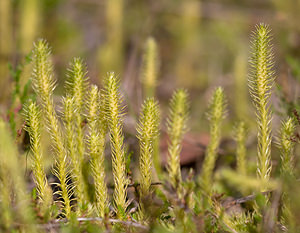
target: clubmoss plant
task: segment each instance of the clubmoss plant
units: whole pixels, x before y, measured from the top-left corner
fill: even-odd
[[[74,126],[74,132],[73,133],[75,142],[73,145],[76,152],[72,157],[71,164],[75,172],[73,178],[75,179],[77,202],[80,210],[85,207],[87,200],[87,192],[85,186],[85,181],[82,169],[85,157],[85,152],[84,137],[82,125],[83,119],[83,111],[85,106],[84,102],[84,98],[86,94],[87,83],[87,79],[86,75],[87,73],[86,68],[83,64],[82,60],[76,57],[72,62],[68,74],[68,79],[66,83],[67,94],[73,98],[72,107],[73,108],[70,116],[73,116],[73,120],[69,123]]]
[[[86,89],[88,84],[87,82],[88,78],[86,76],[87,73],[86,68],[83,63],[81,59],[77,58],[75,58],[71,64],[71,68],[69,70],[68,75],[69,79],[67,80],[66,85],[67,93],[71,95],[74,99],[74,103],[76,111],[74,112],[76,124],[76,138],[77,148],[79,156],[79,159],[82,161],[84,157],[84,148],[83,131],[81,125],[82,125],[83,117],[83,111],[85,106],[84,101],[84,100],[86,93]]]
[[[235,126],[234,132],[236,143],[237,144],[236,149],[237,165],[237,169],[238,173],[242,175],[246,175],[247,174],[246,163],[246,145],[245,147],[246,139],[246,129],[245,122],[241,121]]]
[[[239,53],[234,60],[234,68],[233,72],[234,78],[234,107],[235,115],[236,115],[238,119],[249,119],[249,97],[247,91],[247,64],[248,66],[247,59],[247,53],[245,47],[241,48]]]
[[[143,92],[145,97],[155,97],[156,93],[156,89],[159,69],[159,58],[157,44],[154,38],[150,37],[146,40],[145,49],[143,59],[141,77],[141,81],[143,85]],[[153,155],[153,159],[155,170],[158,176],[159,175],[160,175],[162,171],[161,166],[161,161],[159,147],[160,138],[158,134],[154,142]]]
[[[70,199],[70,192],[71,188],[68,182],[70,175],[69,162],[68,162],[66,150],[64,146],[64,139],[62,134],[60,125],[56,114],[52,96],[55,86],[55,82],[53,76],[52,65],[50,59],[50,49],[46,41],[42,40],[38,40],[35,44],[32,56],[34,69],[33,70],[32,79],[33,87],[41,103],[43,112],[45,116],[46,120],[47,128],[50,134],[52,141],[53,145],[52,147],[55,154],[55,165],[53,171],[54,175],[58,178],[60,190],[55,193],[61,198],[59,202],[61,203],[62,207],[62,214],[69,218],[71,212]]]
[[[4,197],[4,204],[1,199],[0,205],[2,210],[4,208],[4,214],[10,214],[5,216],[6,217],[13,218],[12,224],[19,222],[23,227],[24,232],[36,232],[34,224],[33,213],[30,207],[30,199],[28,194],[26,191],[26,185],[24,177],[24,168],[21,163],[15,145],[11,136],[8,128],[4,121],[0,118],[0,166],[1,170],[0,173],[1,177],[0,181],[0,185],[8,189],[0,191],[2,197]],[[2,212],[0,216],[0,220],[2,217]],[[10,210],[5,209],[6,208],[10,208]],[[8,227],[14,227],[12,225]]]
[[[202,187],[207,193],[211,193],[212,183],[212,177],[213,171],[217,157],[217,151],[220,143],[221,135],[221,125],[222,121],[225,116],[226,108],[226,102],[223,89],[222,87],[218,87],[215,91],[212,98],[209,106],[208,117],[210,124],[210,141],[207,147],[206,152],[205,158],[202,167],[202,173],[201,175]]]
[[[98,216],[103,218],[108,211],[108,198],[107,189],[105,181],[104,155],[105,143],[105,138],[107,131],[107,125],[104,113],[104,100],[100,98],[100,93],[96,85],[92,85],[90,89],[89,100],[89,105],[88,114],[87,118],[89,131],[88,140],[88,144],[91,161],[91,165],[92,173],[94,179],[95,189],[95,196],[96,208]]]
[[[272,165],[271,164],[271,124],[272,114],[270,110],[270,103],[271,90],[274,82],[273,59],[270,31],[269,27],[264,24],[259,24],[254,32],[252,40],[252,55],[250,61],[250,66],[251,68],[248,79],[249,83],[250,91],[256,110],[258,130],[258,148],[257,146],[258,154],[258,164],[257,173],[259,178],[267,181],[270,177]]]
[[[81,210],[82,202],[79,195],[80,191],[79,191],[82,184],[78,177],[82,176],[81,175],[81,166],[78,165],[78,159],[76,147],[75,134],[75,119],[74,115],[75,109],[74,98],[68,94],[66,96],[62,98],[63,109],[62,114],[62,118],[65,130],[65,134],[64,134],[66,141],[65,145],[67,153],[68,153],[68,157],[70,160],[70,173],[72,180],[72,190],[70,190],[70,194],[71,196],[75,194],[76,196],[76,200],[79,208],[77,209],[77,213],[80,214]]]
[[[201,56],[201,50],[197,49],[199,44],[199,40],[201,37],[202,20],[199,17],[198,19],[193,16],[199,14],[199,11],[202,7],[202,2],[198,1],[190,0],[186,0],[176,4],[181,13],[177,19],[176,28],[173,28],[173,32],[177,42],[178,42],[178,52],[175,59],[176,63],[175,64],[174,70],[176,78],[176,82],[178,85],[186,87],[185,88],[198,86],[203,87],[208,83],[207,77],[201,75],[201,79],[196,77],[201,73],[203,68],[195,63]]]
[[[142,72],[142,76],[141,80],[143,84],[143,90],[145,94],[146,97],[154,97],[157,84],[158,69],[159,67],[158,50],[157,45],[154,38],[150,37],[151,38],[148,38],[146,43],[145,50],[143,57]]]
[[[284,121],[282,121],[277,140],[277,144],[279,148],[280,152],[281,163],[280,170],[280,174],[283,179],[283,189],[284,191],[281,197],[282,206],[281,204],[281,210],[280,223],[285,226],[287,226],[289,232],[297,232],[295,229],[295,225],[297,221],[297,217],[293,213],[293,208],[294,204],[291,198],[293,195],[294,190],[290,191],[291,187],[295,183],[297,178],[295,172],[294,149],[296,141],[294,137],[295,133],[296,125],[296,119],[289,117]]]
[[[188,100],[188,95],[186,91],[182,89],[179,89],[174,92],[172,97],[170,103],[169,115],[167,121],[167,129],[169,138],[168,149],[168,161],[167,168],[171,184],[179,192],[179,187],[182,181],[180,166],[180,159],[181,145],[184,134],[187,129],[187,123],[189,107]]]
[[[45,215],[49,208],[52,203],[52,191],[49,185],[47,180],[43,163],[43,159],[41,145],[41,121],[40,110],[35,102],[30,102],[27,107],[25,112],[26,124],[26,130],[30,136],[30,143],[32,155],[32,169],[37,192],[38,193],[39,203],[42,213]]]
[[[124,59],[123,32],[124,24],[123,26],[124,18],[123,13],[125,5],[124,0],[111,0],[106,2],[104,9],[105,9],[105,20],[106,24],[105,27],[105,31],[106,39],[100,49],[98,55],[100,64],[100,69],[106,72],[112,70],[120,73],[123,67]]]
[[[34,41],[35,40],[38,33],[38,29],[40,25],[40,19],[42,11],[42,6],[40,1],[36,0],[23,0],[25,1],[21,1],[19,6],[20,8],[20,22],[19,20],[20,25],[19,30],[20,30],[19,35],[19,39],[20,51],[21,51],[23,55],[29,53],[32,47],[32,41]]]
[[[19,17],[18,26],[19,24],[18,31],[18,37],[17,43],[19,51],[22,56],[26,56],[31,51],[32,47],[32,42],[36,40],[39,33],[39,29],[41,28],[43,19],[41,20],[44,15],[43,12],[43,3],[38,0],[26,0],[19,2],[18,7]],[[30,75],[31,71],[31,66],[24,66],[23,70],[21,75],[20,84],[22,88],[26,85],[27,79]]]
[[[287,120],[283,121],[282,122],[277,143],[280,150],[281,158],[281,165],[280,170],[281,176],[291,182],[293,182],[295,178],[294,167],[294,157],[293,153],[295,144],[293,138],[295,131],[295,119],[288,117]],[[294,216],[292,215],[291,208],[292,205],[290,197],[291,196],[289,192],[284,192],[282,196],[282,214],[280,220],[282,224],[287,225],[292,225],[294,220]]]
[[[140,181],[141,197],[145,197],[151,193],[152,173],[154,141],[158,135],[159,119],[159,110],[157,101],[154,100],[154,98],[147,98],[142,106],[138,127],[137,125],[137,136],[139,140],[140,148],[140,160],[139,158],[140,174],[141,176]]]
[[[294,135],[295,127],[295,119],[289,118],[282,123],[278,139],[282,162],[281,173],[282,179],[270,178],[270,152],[271,134],[270,125],[271,117],[269,101],[273,79],[271,55],[269,48],[269,29],[264,25],[259,25],[254,36],[254,52],[252,58],[252,71],[249,79],[251,92],[256,108],[258,128],[258,175],[246,174],[246,130],[245,123],[241,121],[236,125],[235,134],[237,145],[237,171],[230,169],[219,169],[214,176],[214,169],[221,137],[222,124],[226,111],[226,103],[224,91],[221,87],[216,88],[209,104],[208,117],[210,129],[210,141],[207,146],[199,186],[195,181],[193,172],[189,173],[183,183],[180,168],[180,154],[189,112],[188,94],[185,90],[179,89],[175,91],[170,102],[170,110],[167,118],[168,148],[167,174],[172,188],[164,183],[155,183],[160,186],[153,193],[154,177],[153,161],[155,144],[159,134],[159,120],[160,116],[158,104],[154,97],[148,97],[142,106],[137,131],[140,149],[140,180],[129,184],[129,163],[130,159],[126,158],[123,129],[124,109],[119,88],[119,80],[114,73],[109,73],[105,79],[103,93],[94,84],[87,89],[86,70],[80,59],[74,59],[71,65],[66,95],[63,97],[62,126],[56,113],[53,98],[53,90],[55,86],[50,58],[50,49],[44,40],[38,40],[32,54],[34,69],[32,81],[34,90],[37,94],[37,102],[29,102],[25,114],[25,129],[29,132],[33,163],[33,174],[37,192],[32,192],[33,199],[37,197],[38,203],[30,201],[30,185],[26,185],[24,177],[26,156],[19,154],[6,126],[4,120],[0,120],[0,231],[10,232],[77,231],[104,228],[109,231],[119,232],[247,232],[276,231],[276,225],[297,233],[297,195],[299,191],[296,184],[296,172],[293,165],[294,139],[298,139],[298,134]],[[58,179],[54,194],[47,193],[49,189],[43,165],[41,130],[43,118],[50,134],[54,157],[54,174]],[[107,132],[110,137],[113,183],[107,187],[105,180],[107,172],[105,166],[105,143]],[[213,187],[220,187],[224,193],[251,193],[251,195],[224,201]],[[95,193],[85,192],[85,178],[94,180],[90,190]],[[113,206],[115,214],[110,212],[109,193],[113,189]],[[52,197],[61,205],[57,216],[55,206],[51,206]],[[41,214],[40,207],[46,210],[50,206],[50,219]],[[36,225],[34,218],[45,223]],[[235,212],[236,207],[240,207],[242,211]],[[83,123],[87,123],[86,135]],[[16,134],[21,137],[21,128]],[[91,165],[87,170],[83,165]],[[69,200],[74,195],[77,200]],[[133,198],[129,206],[128,198]],[[268,201],[272,193],[272,202]],[[94,206],[93,211],[87,208]],[[71,206],[71,202],[79,206]],[[153,69],[148,75],[153,75]],[[85,175],[83,180],[82,169]]]
[[[127,192],[128,180],[126,172],[126,163],[124,147],[124,138],[122,130],[122,117],[123,113],[121,105],[121,99],[119,89],[119,80],[112,71],[111,73],[108,73],[105,79],[105,107],[106,117],[108,125],[110,136],[110,140],[112,155],[112,166],[115,186],[113,198],[114,197],[115,210],[118,218],[124,218],[128,204],[126,200],[127,196]]]
[[[9,70],[7,69],[7,65],[10,60],[11,60],[13,51],[13,3],[9,0],[2,0],[0,3],[0,35],[1,33],[0,42],[0,54],[1,58],[0,63],[0,85],[2,88],[2,90],[0,94],[0,99],[1,103],[6,97],[7,99],[9,92],[8,88],[4,88],[2,87],[7,87],[9,84]]]
[[[281,153],[281,174],[285,175],[289,175],[293,176],[294,174],[294,157],[293,153],[295,142],[294,140],[293,142],[293,138],[295,131],[295,121],[292,117],[288,117],[286,121],[283,121],[279,132],[278,145],[279,148]]]
[[[13,211],[11,207],[11,199],[10,201],[11,193],[11,184],[9,177],[7,177],[7,172],[8,174],[7,168],[4,167],[3,164],[0,164],[0,190],[0,200],[1,198],[0,209],[1,213],[0,218],[0,225],[2,229],[8,230],[8,229],[12,224],[14,220],[13,217],[14,216]]]

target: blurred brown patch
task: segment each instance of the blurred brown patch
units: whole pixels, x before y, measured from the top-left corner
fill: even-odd
[[[181,166],[187,166],[192,164],[196,164],[201,160],[203,159],[205,152],[206,147],[209,142],[209,136],[210,135],[206,134],[187,133],[184,137],[182,144],[182,150],[180,156],[180,162]],[[165,166],[167,162],[168,150],[168,143],[169,139],[168,135],[165,133],[161,136],[161,140],[160,147],[161,151],[162,165]]]

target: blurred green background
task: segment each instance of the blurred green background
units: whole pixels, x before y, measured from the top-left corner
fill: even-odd
[[[16,69],[18,64],[26,64],[25,56],[29,54],[36,38],[45,38],[53,48],[53,56],[55,75],[59,84],[63,84],[66,77],[66,70],[73,57],[81,57],[86,61],[91,82],[101,85],[103,77],[108,71],[114,71],[121,77],[123,93],[131,114],[137,114],[143,97],[140,79],[141,73],[142,56],[147,38],[151,36],[156,40],[159,50],[159,65],[158,83],[156,95],[163,107],[176,87],[183,87],[189,90],[191,102],[191,112],[190,125],[191,131],[198,132],[207,131],[208,126],[204,116],[209,98],[215,87],[221,84],[225,89],[228,100],[228,118],[223,133],[230,135],[232,124],[238,119],[245,119],[250,126],[254,124],[254,113],[247,89],[247,75],[250,40],[250,36],[256,24],[262,22],[269,24],[272,29],[276,67],[277,83],[282,86],[281,94],[286,102],[294,102],[299,88],[295,84],[300,72],[299,58],[300,36],[300,1],[296,0],[179,0],[59,0],[0,0],[0,91],[1,115],[5,115],[7,110],[12,103],[11,95],[14,85],[13,75],[9,68]],[[20,84],[24,86],[30,76],[30,65],[25,65],[22,69]],[[292,110],[280,108],[280,101],[274,99],[276,113],[284,113]],[[59,85],[55,92],[63,94],[63,85]],[[15,101],[13,108],[19,107]]]

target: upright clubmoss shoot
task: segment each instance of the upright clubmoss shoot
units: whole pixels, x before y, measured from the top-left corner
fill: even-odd
[[[76,198],[77,203],[78,207],[77,212],[80,215],[84,200],[81,194],[83,193],[82,187],[83,187],[82,179],[79,178],[82,177],[82,171],[80,163],[78,157],[76,147],[75,132],[76,128],[75,119],[75,114],[76,110],[75,108],[74,99],[71,95],[67,94],[67,96],[62,98],[63,107],[62,116],[65,130],[66,148],[68,155],[70,159],[70,166],[72,170],[71,175],[73,186],[72,195],[74,191]]]
[[[157,80],[159,64],[158,55],[158,51],[157,45],[154,39],[154,38],[149,37],[146,42],[145,51],[143,57],[141,80],[143,85],[143,90],[145,94],[146,97],[154,97],[155,95],[155,91],[157,84]]]
[[[237,170],[241,175],[245,175],[247,174],[246,163],[246,145],[245,147],[246,141],[246,129],[245,122],[241,121],[235,126],[234,132],[234,136],[236,143],[236,150],[237,166]]]
[[[37,232],[36,226],[34,224],[34,214],[31,208],[30,203],[30,197],[26,190],[26,185],[24,177],[24,168],[22,164],[18,155],[14,141],[10,134],[8,127],[2,119],[0,119],[0,169],[1,167],[0,174],[0,186],[7,189],[0,189],[0,197],[3,198],[0,202],[1,209],[0,220],[4,217],[10,222],[4,224],[8,227],[8,232],[11,232],[16,222],[18,222],[22,228],[23,232]],[[1,214],[5,214],[4,216]],[[2,225],[1,221],[0,225]]]
[[[295,142],[293,138],[295,131],[295,119],[289,117],[284,121],[282,121],[281,127],[279,131],[279,136],[277,142],[278,146],[280,150],[281,160],[281,165],[280,170],[281,176],[291,182],[295,181],[294,162],[294,156],[293,154],[294,150]],[[295,220],[293,215],[291,211],[292,209],[291,194],[288,192],[283,192],[282,199],[282,207],[281,211],[282,211],[280,222],[285,225],[291,225],[288,227],[292,227],[293,223]]]
[[[149,37],[146,42],[143,57],[141,75],[141,81],[143,85],[143,92],[145,97],[150,98],[155,97],[156,95],[156,89],[159,70],[159,60],[158,47],[156,42],[154,38],[150,37]],[[160,150],[159,146],[160,138],[161,137],[157,136],[154,142],[154,146],[153,159],[155,170],[158,175],[162,173],[161,165]]]
[[[87,79],[86,75],[87,73],[86,68],[83,63],[81,59],[75,58],[71,64],[71,68],[69,69],[68,76],[69,77],[66,84],[67,93],[74,98],[74,107],[76,111],[74,112],[75,118],[76,129],[75,134],[75,138],[77,146],[78,154],[79,158],[78,159],[81,164],[84,157],[84,151],[85,153],[84,145],[82,125],[83,117],[83,111],[85,107],[85,103],[84,102],[86,93],[87,85]]]
[[[64,146],[64,139],[62,133],[61,128],[55,109],[52,95],[55,88],[55,82],[53,78],[53,74],[52,65],[50,58],[51,51],[46,41],[42,40],[39,40],[35,43],[32,55],[33,65],[32,83],[35,91],[41,104],[44,115],[46,120],[47,128],[52,140],[52,145],[53,151],[55,155],[55,165],[53,171],[54,175],[58,178],[59,182],[57,185],[62,189],[53,194],[58,194],[62,208],[62,214],[69,218],[71,212],[70,197],[70,192],[71,188],[69,183],[68,185],[68,180],[70,176],[69,162],[68,162],[66,150]]]
[[[124,10],[125,4],[124,0],[111,0],[106,2],[103,6],[104,14],[106,24],[105,27],[105,31],[106,39],[100,48],[98,54],[100,69],[105,72],[113,70],[117,72],[121,72],[124,62],[124,42],[123,38],[124,28]]]
[[[78,58],[74,58],[71,64],[71,68],[68,70],[68,79],[66,83],[67,94],[73,98],[72,106],[73,110],[72,114],[73,118],[72,124],[74,127],[73,133],[74,141],[73,145],[76,153],[72,157],[71,164],[76,173],[74,177],[76,182],[76,190],[77,202],[80,209],[84,209],[87,202],[87,193],[85,185],[85,181],[82,169],[85,157],[85,153],[84,136],[82,125],[83,119],[83,111],[85,107],[84,100],[86,94],[87,82],[87,78],[86,76],[87,72],[82,60]]]
[[[271,142],[272,138],[271,131],[271,126],[272,114],[270,108],[270,102],[271,90],[274,83],[273,58],[270,31],[269,27],[264,24],[259,24],[253,34],[252,41],[252,55],[250,59],[250,71],[248,80],[250,91],[256,111],[258,130],[258,136],[257,134],[258,142],[257,150],[258,156],[258,162],[257,173],[259,178],[266,181],[269,181],[272,166],[271,163]]]
[[[174,92],[170,102],[169,113],[167,120],[167,130],[169,138],[168,147],[168,161],[167,168],[171,184],[178,192],[179,188],[182,181],[180,166],[180,155],[182,147],[181,142],[182,144],[183,136],[187,129],[187,123],[189,107],[188,99],[188,95],[186,91],[182,89],[179,89]]]
[[[141,196],[144,197],[150,194],[151,190],[150,191],[152,180],[153,153],[154,141],[158,135],[159,119],[159,110],[157,101],[154,100],[154,98],[147,98],[142,106],[138,127],[137,125],[137,136],[139,140],[140,150],[140,160],[139,158],[140,174],[141,175],[140,182]]]
[[[281,174],[286,175],[288,174],[292,176],[294,175],[294,157],[293,153],[295,142],[293,138],[295,131],[295,121],[292,117],[288,117],[286,121],[283,121],[279,132],[279,136],[278,141],[277,143],[281,153]]]
[[[41,144],[41,121],[40,110],[35,102],[30,102],[26,108],[25,113],[26,125],[25,130],[29,133],[30,139],[30,144],[32,155],[32,168],[34,180],[39,200],[38,202],[43,214],[46,214],[49,208],[52,203],[52,191],[49,185],[47,180],[43,163],[43,160]]]
[[[110,140],[112,157],[112,166],[114,179],[114,183],[115,187],[113,196],[114,200],[115,210],[118,218],[125,218],[126,209],[128,205],[126,200],[127,196],[127,192],[128,180],[126,172],[126,161],[124,147],[124,138],[122,130],[123,124],[122,126],[123,120],[122,118],[123,114],[123,108],[121,105],[121,98],[119,90],[119,80],[112,71],[111,73],[108,73],[105,79],[105,110],[108,127],[110,136]]]
[[[241,51],[238,54],[234,60],[234,68],[233,72],[234,80],[234,84],[233,88],[234,92],[234,107],[235,115],[236,115],[238,119],[248,120],[249,118],[249,103],[247,89],[247,64],[248,66],[247,58],[247,54],[244,48],[240,48]]]
[[[222,121],[225,116],[226,108],[226,102],[224,92],[222,87],[218,87],[215,91],[211,100],[209,107],[208,115],[208,119],[210,123],[210,141],[207,147],[204,161],[202,167],[202,172],[201,176],[202,186],[205,192],[210,193],[213,185],[212,178],[213,171],[217,157],[217,151],[220,143],[221,135],[221,125]]]
[[[7,169],[1,162],[0,167],[0,194],[0,200],[1,198],[0,207],[1,214],[0,217],[0,223],[1,229],[7,230],[10,228],[14,221],[14,215],[13,211],[11,207],[11,186],[9,177],[7,177],[7,173],[8,173]]]
[[[7,64],[12,61],[11,60],[13,53],[14,48],[13,29],[14,31],[13,22],[13,9],[14,11],[13,3],[9,0],[4,0],[0,1],[0,36],[1,34],[0,41],[0,52],[1,56],[0,65],[0,85],[2,88],[2,90],[0,94],[0,100],[2,101],[6,99],[9,95],[9,88],[3,88],[8,86],[9,84],[9,71],[7,68]]]
[[[89,131],[88,140],[89,154],[90,152],[92,174],[94,179],[95,191],[95,196],[96,210],[99,217],[104,217],[108,210],[108,198],[107,189],[105,181],[104,153],[105,145],[105,138],[107,131],[107,126],[104,109],[104,100],[100,98],[100,93],[96,85],[92,85],[89,93],[89,105],[87,119]]]

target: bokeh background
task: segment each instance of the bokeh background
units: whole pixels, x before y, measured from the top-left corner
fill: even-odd
[[[52,47],[55,75],[59,85],[55,92],[60,95],[64,93],[63,86],[69,62],[75,57],[82,57],[87,65],[91,82],[101,85],[104,75],[110,71],[115,71],[121,78],[123,95],[128,106],[127,111],[133,121],[128,120],[125,127],[134,129],[134,123],[143,99],[141,83],[141,74],[142,56],[147,38],[151,36],[156,40],[159,52],[159,69],[156,96],[161,104],[163,119],[162,129],[164,129],[165,108],[174,88],[183,87],[189,91],[191,104],[190,131],[185,148],[195,147],[194,151],[182,154],[200,153],[207,142],[208,125],[205,114],[209,98],[216,86],[222,85],[225,89],[228,101],[228,116],[224,126],[222,148],[230,155],[230,140],[226,145],[226,138],[231,138],[233,124],[240,119],[245,120],[249,126],[249,154],[255,155],[255,141],[256,134],[253,108],[247,88],[248,59],[250,48],[250,36],[257,23],[263,22],[270,25],[272,29],[275,59],[276,81],[278,85],[274,87],[276,94],[272,100],[274,104],[274,133],[279,125],[280,118],[290,112],[296,105],[298,90],[297,80],[300,76],[300,25],[300,1],[296,0],[164,0],[157,1],[148,0],[0,0],[0,114],[6,116],[8,109],[18,111],[18,101],[11,98],[15,83],[14,78],[17,68],[21,66],[20,83],[22,89],[30,78],[30,66],[26,59],[32,49],[34,41],[38,38],[45,38]],[[228,156],[229,162],[235,159]]]

